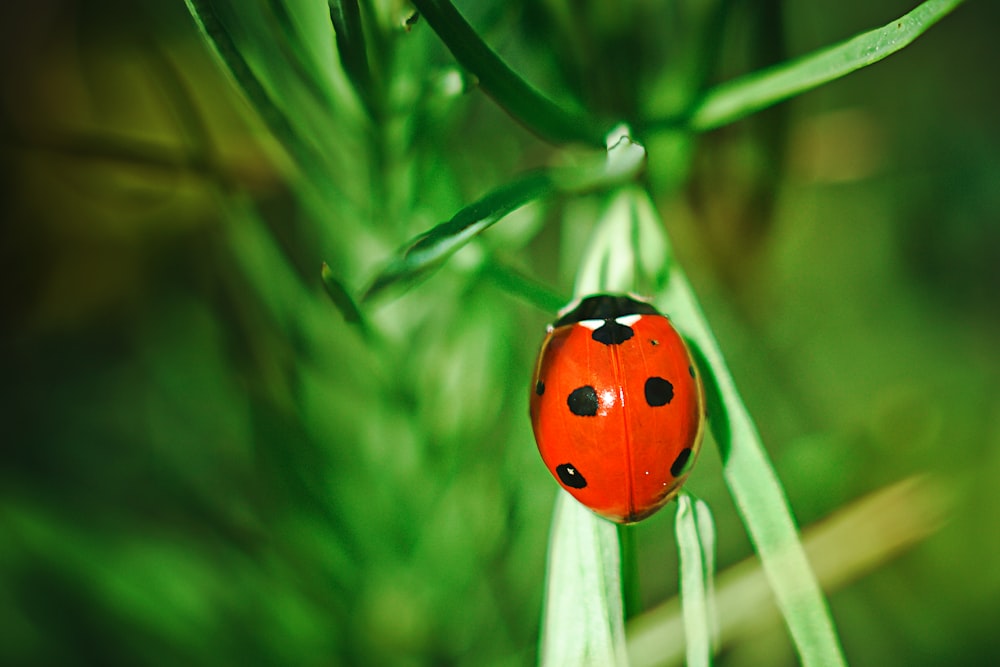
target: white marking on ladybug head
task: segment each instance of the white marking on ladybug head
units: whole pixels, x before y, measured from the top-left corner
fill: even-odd
[[[579,320],[578,324],[594,332],[605,324],[605,320],[599,319]]]
[[[630,314],[632,315],[627,315],[616,318],[617,323],[628,327],[632,326],[642,318],[642,314]]]

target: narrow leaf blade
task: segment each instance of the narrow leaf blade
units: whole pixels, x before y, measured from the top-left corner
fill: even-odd
[[[185,0],[186,5],[204,39],[270,131],[288,152],[296,169],[289,170],[292,184],[309,204],[321,207],[321,215],[328,219],[333,211],[340,210],[356,189],[342,181],[331,187],[329,173],[354,173],[343,166],[350,164],[356,172],[359,154],[356,128],[361,126],[357,103],[344,73],[337,65],[328,9],[321,4],[304,0],[271,0],[251,7],[236,0]],[[333,116],[340,119],[344,131],[332,134],[328,131]]]
[[[688,125],[696,131],[710,130],[732,122],[767,107],[877,62],[907,46],[934,24],[958,6],[964,0],[928,0],[912,11],[878,29],[871,30],[853,38],[797,59],[735,79],[710,89],[692,113]]]
[[[724,477],[761,561],[778,604],[805,667],[837,667],[845,664],[838,637],[823,594],[804,552],[787,499],[748,411],[742,401],[716,341],[682,271],[675,265],[662,305],[686,335],[705,377],[705,386],[710,413],[709,424],[722,456]]]
[[[347,322],[364,326],[364,320],[357,304],[342,282],[334,273],[327,263],[323,261],[321,269],[321,275],[326,292]]]
[[[518,75],[482,40],[449,0],[412,0],[415,6],[462,66],[475,75],[481,88],[515,119],[543,138],[556,143],[580,142],[593,145],[603,145],[610,124],[588,114],[558,105]]]
[[[360,10],[357,0],[330,0],[328,3],[331,22],[334,28],[335,42],[342,67],[362,100],[370,107],[372,91],[371,69],[368,57]]]
[[[496,189],[472,204],[462,209],[449,220],[435,227],[422,235],[377,275],[363,296],[362,301],[370,300],[392,286],[409,285],[437,268],[449,257],[477,236],[508,214],[530,202],[553,191],[552,180],[548,173],[540,171],[530,173],[511,183]]]
[[[546,578],[547,584],[542,633],[540,664],[544,667],[623,667],[627,665],[620,572],[620,548],[616,526],[596,516],[565,492],[560,492],[557,499],[551,532]]]
[[[714,590],[713,586],[714,570],[715,535],[710,511],[704,502],[694,498],[690,494],[682,492],[679,496],[675,524],[680,564],[680,590],[685,631],[687,663],[688,667],[708,667],[711,663],[717,624],[714,611]]]

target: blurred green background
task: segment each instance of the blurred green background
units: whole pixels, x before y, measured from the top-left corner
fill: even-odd
[[[405,5],[378,4],[382,38],[372,99],[359,103],[343,76],[319,94],[304,83],[297,117],[318,163],[299,170],[202,43],[182,2],[48,0],[6,3],[0,8],[2,167],[2,465],[0,469],[0,664],[17,665],[525,665],[536,659],[548,524],[556,487],[537,458],[526,414],[531,365],[548,316],[510,294],[506,277],[518,270],[568,295],[586,233],[601,208],[597,196],[532,205],[504,221],[412,292],[374,305],[367,335],[345,324],[322,290],[318,268],[323,260],[358,290],[402,243],[518,173],[553,160],[553,152],[473,89],[463,94],[453,61],[426,24],[401,30]],[[885,62],[689,143],[651,134],[649,185],[804,527],[895,481],[923,472],[950,490],[924,499],[950,519],[924,542],[853,576],[829,597],[849,661],[858,665],[994,665],[1000,658],[1000,505],[995,481],[1000,473],[1000,89],[995,74],[1000,3],[972,2]],[[460,2],[461,10],[518,71],[560,100],[625,119],[676,110],[693,80],[721,81],[886,23],[914,7],[909,2],[548,2]],[[718,456],[710,443],[687,487],[712,505],[718,525],[721,570],[753,553],[720,477]],[[643,602],[651,608],[677,592],[670,510],[637,527]],[[791,644],[778,626],[724,647],[720,665],[795,665]],[[246,3],[246,28],[269,25],[276,3]],[[296,50],[278,37],[248,59]]]

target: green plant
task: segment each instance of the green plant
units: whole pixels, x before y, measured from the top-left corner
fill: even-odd
[[[723,462],[723,473],[761,559],[803,662],[812,666],[844,663],[824,599],[804,557],[787,501],[687,279],[674,257],[648,192],[641,187],[646,145],[655,161],[655,150],[671,151],[677,162],[665,171],[659,166],[652,178],[672,188],[684,180],[696,133],[720,127],[789,97],[868,65],[902,48],[957,5],[961,0],[930,0],[887,26],[799,59],[754,72],[712,88],[697,67],[671,89],[676,99],[629,118],[574,110],[548,99],[500,60],[447,0],[418,0],[413,3],[462,66],[500,106],[540,137],[556,144],[580,142],[594,149],[608,144],[607,158],[590,152],[574,165],[536,169],[478,199],[442,224],[426,229],[383,267],[374,267],[361,256],[342,247],[322,277],[348,321],[359,322],[373,301],[393,288],[409,287],[460,251],[470,252],[463,265],[473,274],[497,276],[506,290],[548,309],[561,301],[556,292],[523,275],[499,250],[477,242],[479,234],[529,203],[574,200],[596,220],[577,275],[576,294],[602,290],[637,290],[653,295],[658,305],[672,314],[691,343],[707,381],[711,428]],[[274,0],[258,13],[233,3],[187,0],[192,13],[259,114],[302,172],[294,184],[311,217],[338,220],[338,227],[318,225],[325,248],[337,248],[342,237],[385,242],[369,229],[368,221],[385,220],[395,236],[412,233],[403,200],[411,193],[390,188],[359,198],[357,183],[331,182],[330,174],[350,173],[349,164],[363,161],[372,187],[403,182],[386,176],[407,159],[404,145],[394,145],[394,133],[412,132],[407,139],[419,143],[418,132],[393,125],[399,105],[412,104],[421,123],[439,140],[449,92],[435,99],[434,86],[402,93],[390,86],[391,72],[405,59],[403,46],[387,36],[391,17],[371,5],[347,1],[329,3],[336,39],[329,33],[325,7]],[[554,526],[543,659],[558,664],[607,664],[624,659],[617,532],[561,500]],[[681,531],[685,568],[695,560],[710,563],[711,546],[696,536],[707,532],[703,516],[696,530]],[[329,106],[355,121],[350,132],[329,132],[324,111]],[[540,214],[512,239],[511,247],[522,245],[539,229]],[[690,47],[711,62],[717,40],[691,41]],[[711,633],[701,624],[688,631],[693,646],[704,646]],[[286,312],[277,292],[269,301],[277,316],[294,320],[303,314]],[[568,586],[560,582],[567,571],[585,576],[591,586]],[[581,624],[593,629],[581,643],[564,641]],[[363,289],[355,276],[376,275]],[[730,5],[721,1],[714,10],[722,17]],[[613,131],[623,119],[633,130]],[[409,312],[404,304],[395,316],[405,320]],[[448,187],[427,181],[421,188]],[[263,294],[279,289],[261,284]],[[296,76],[284,76],[289,62]],[[711,28],[717,16],[702,21]]]

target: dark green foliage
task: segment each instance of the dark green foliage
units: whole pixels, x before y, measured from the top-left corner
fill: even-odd
[[[829,601],[848,658],[855,664],[991,665],[1000,651],[992,624],[1000,595],[996,525],[998,324],[989,286],[996,284],[997,96],[987,66],[996,60],[996,6],[971,2],[893,58],[774,109],[721,125],[875,60],[902,44],[889,38],[869,58],[850,35],[877,40],[904,15],[909,40],[957,3],[941,0],[914,6],[699,3],[460,3],[457,8],[483,42],[472,42],[447,3],[421,0],[415,25],[408,5],[292,0],[104,4],[86,1],[3,9],[2,122],[4,315],[0,372],[3,435],[0,498],[0,663],[15,665],[523,665],[537,660],[546,546],[555,487],[535,453],[525,411],[532,361],[545,324],[569,294],[592,230],[624,182],[650,194],[675,245],[643,267],[651,293],[675,282],[659,269],[677,257],[688,272],[801,525],[811,524],[863,494],[918,471],[948,479],[963,493],[950,524],[917,550],[843,584]],[[708,385],[713,434],[688,484],[715,514],[720,570],[754,553],[724,481],[727,442],[741,430],[700,339],[695,354]],[[667,512],[633,528],[641,588],[629,591],[630,615],[677,593],[675,548]],[[613,123],[627,120],[650,158],[613,174],[564,143],[600,150]],[[793,663],[787,632],[757,632],[726,645],[720,664]],[[359,287],[385,285],[382,298],[362,301]]]

